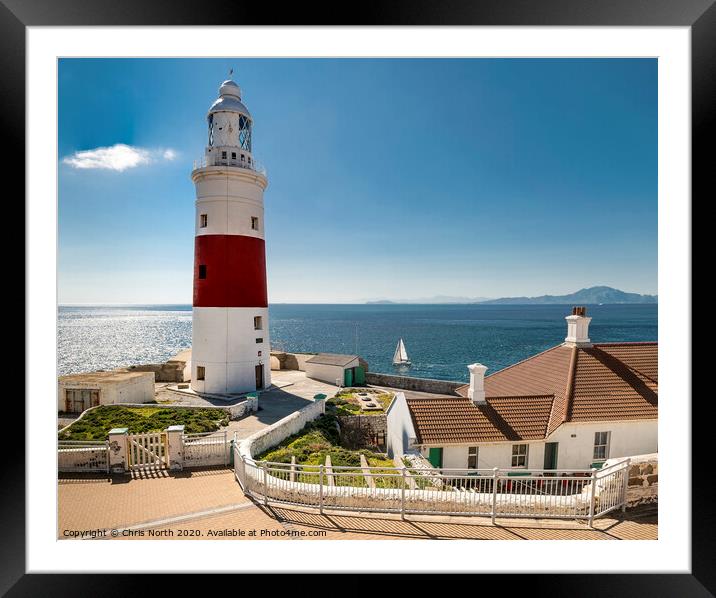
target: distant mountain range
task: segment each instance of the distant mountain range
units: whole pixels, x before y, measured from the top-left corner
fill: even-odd
[[[589,288],[585,288],[573,293],[565,295],[545,295],[534,297],[517,297],[493,299],[481,302],[485,304],[598,304],[658,303],[657,295],[646,295],[625,292],[608,286],[596,286]]]
[[[658,297],[654,295],[646,295],[625,292],[608,286],[595,286],[582,289],[574,293],[563,295],[545,295],[534,297],[507,297],[494,299],[439,296],[424,299],[399,301],[383,300],[366,301],[367,304],[405,304],[409,303],[422,304],[509,304],[572,304],[576,305],[587,304],[658,304]]]

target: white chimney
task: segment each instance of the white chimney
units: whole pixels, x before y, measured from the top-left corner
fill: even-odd
[[[484,377],[487,367],[479,363],[475,363],[467,366],[470,373],[470,383],[468,393],[468,398],[476,404],[486,404],[484,385]]]
[[[565,345],[572,347],[592,347],[588,333],[589,325],[592,318],[586,316],[586,307],[576,306],[572,308],[572,314],[566,317],[567,325],[567,335],[565,338]]]

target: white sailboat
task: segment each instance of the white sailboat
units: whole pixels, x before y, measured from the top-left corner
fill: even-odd
[[[404,365],[406,366],[411,365],[411,361],[409,360],[405,346],[402,337],[398,343],[395,352],[393,360],[393,365],[397,366]]]

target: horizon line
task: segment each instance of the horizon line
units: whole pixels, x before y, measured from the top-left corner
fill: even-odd
[[[427,302],[429,303],[388,301],[343,302],[269,302],[268,306],[273,305],[394,305],[398,306],[409,305],[437,305],[441,306],[452,305],[481,305],[487,303],[491,305],[524,306],[552,306],[571,305],[575,302],[559,303],[490,303],[494,300],[490,300],[475,302]],[[118,307],[125,306],[156,306],[160,305],[173,306],[194,306],[190,303],[157,302],[121,303],[94,302],[92,303],[58,303],[57,307],[110,306]],[[606,305],[657,305],[659,302],[625,302],[607,303],[582,302],[582,304],[595,306]]]

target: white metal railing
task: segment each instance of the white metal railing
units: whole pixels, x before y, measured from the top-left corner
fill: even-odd
[[[109,472],[109,441],[76,441],[62,440],[58,442],[58,472]]]
[[[432,514],[473,516],[508,517],[583,519],[592,524],[593,519],[625,505],[629,459],[602,470],[509,470],[496,468],[489,470],[392,468],[331,466],[329,474],[324,465],[313,466],[257,461],[242,457],[235,448],[234,461],[235,476],[246,494],[267,505],[272,503],[340,510],[388,512],[405,514]]]
[[[228,438],[227,431],[187,434],[183,435],[183,467],[185,468],[221,465],[228,465],[230,458],[230,442]]]
[[[204,156],[193,162],[193,170],[195,170],[211,166],[228,166],[242,168],[254,171],[267,177],[267,172],[264,166],[253,159],[251,162],[239,160],[241,159],[221,158],[219,155],[210,157]]]

